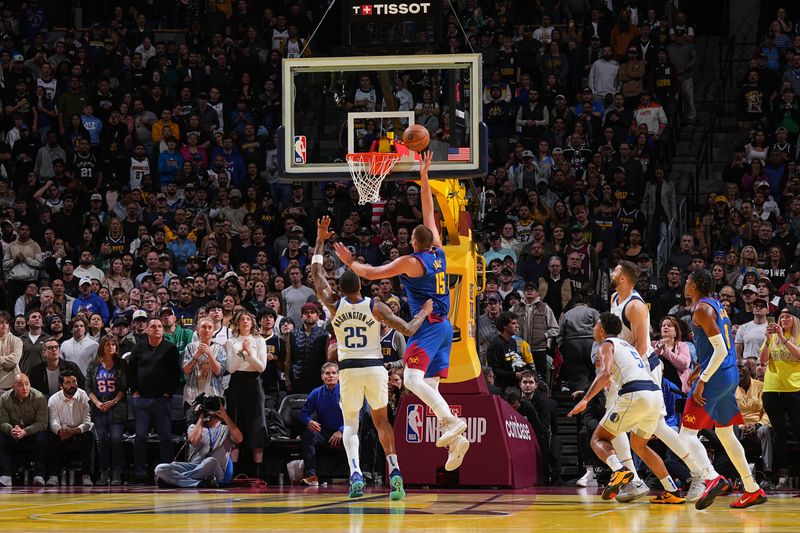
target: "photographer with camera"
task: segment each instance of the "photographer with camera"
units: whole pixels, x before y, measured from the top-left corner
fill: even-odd
[[[182,488],[215,488],[224,478],[232,448],[243,441],[243,435],[227,413],[223,405],[224,399],[218,396],[206,396],[203,392],[195,399],[194,404],[197,421],[188,427],[188,436],[189,450],[186,462],[163,463],[156,466],[155,474],[158,485]]]

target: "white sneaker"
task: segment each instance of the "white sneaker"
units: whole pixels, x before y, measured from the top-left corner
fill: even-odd
[[[436,443],[436,447],[446,447],[467,429],[467,425],[465,421],[455,416],[451,416],[442,420],[441,424],[443,431]]]
[[[780,476],[779,479],[778,483],[775,488],[778,490],[784,490],[790,488],[789,479],[787,476]]]
[[[598,484],[595,476],[593,467],[587,467],[586,472],[583,477],[577,480],[576,485],[579,487],[596,487]]]
[[[303,477],[304,471],[304,464],[303,460],[294,460],[287,463],[287,470],[289,478],[290,484],[293,485],[299,484]]]
[[[91,477],[88,475],[82,475],[82,477],[81,482],[82,486],[93,486],[94,484],[92,481]]]
[[[5,487],[11,487],[12,485],[12,478],[9,476],[0,476],[0,486]]]
[[[57,476],[51,476],[47,479],[46,486],[59,486],[59,480]]]
[[[45,482],[43,477],[41,476],[35,476],[33,479],[33,486],[40,487],[41,487],[45,486]]]
[[[686,494],[685,498],[687,502],[695,502],[699,500],[705,490],[705,485],[704,481],[702,477],[692,477],[691,480],[689,489]]]
[[[448,451],[448,459],[445,466],[445,471],[452,471],[460,467],[467,452],[470,446],[469,442],[465,437],[458,435],[455,441],[450,444]]]
[[[624,486],[616,497],[616,501],[620,503],[627,503],[647,495],[650,493],[649,487],[640,479],[631,482]]]

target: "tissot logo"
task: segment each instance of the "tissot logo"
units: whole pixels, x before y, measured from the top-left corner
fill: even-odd
[[[353,14],[366,16],[377,15],[395,15],[418,14],[428,14],[431,4],[427,2],[423,3],[415,3],[381,4],[364,4],[352,6]]]

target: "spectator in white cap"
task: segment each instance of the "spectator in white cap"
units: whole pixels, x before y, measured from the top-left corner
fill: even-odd
[[[148,313],[144,310],[140,309],[133,312],[131,319],[130,333],[125,337],[126,341],[130,340],[134,344],[141,342],[147,339],[146,328],[147,330]]]
[[[106,304],[96,293],[91,291],[92,283],[91,279],[87,277],[82,277],[79,282],[79,292],[78,296],[73,303],[72,311],[73,317],[82,312],[87,319],[94,313],[99,313],[103,319],[103,324],[108,324],[109,316],[109,310]]]

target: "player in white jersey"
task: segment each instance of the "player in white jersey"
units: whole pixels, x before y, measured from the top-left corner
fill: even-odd
[[[340,390],[340,404],[344,418],[342,442],[346,452],[350,469],[350,498],[363,496],[364,482],[359,463],[359,443],[358,436],[360,412],[366,398],[371,410],[371,416],[389,464],[390,497],[394,500],[402,499],[405,494],[396,453],[393,430],[388,420],[388,371],[384,368],[381,347],[381,321],[405,335],[413,335],[433,309],[432,300],[428,300],[410,323],[394,315],[390,308],[379,300],[362,297],[360,279],[351,269],[346,270],[339,279],[339,288],[342,296],[337,303],[327,280],[323,266],[323,255],[325,243],[334,234],[329,230],[330,218],[325,216],[317,221],[318,230],[311,270],[318,300],[328,309],[337,341]]]
[[[613,271],[611,277],[611,285],[616,291],[611,298],[611,312],[621,320],[622,329],[619,336],[634,347],[648,369],[655,384],[660,387],[662,382],[663,366],[650,341],[650,317],[648,308],[641,297],[634,289],[638,279],[639,269],[633,262],[621,261]],[[695,501],[702,493],[704,486],[702,479],[702,469],[692,457],[688,449],[675,430],[668,426],[665,419],[666,410],[662,401],[661,415],[654,434],[672,450],[675,455],[685,462],[692,474],[692,484],[686,498],[690,501]],[[627,434],[621,433],[615,438],[613,445],[621,460],[633,473],[633,480],[617,497],[617,501],[624,503],[632,501],[649,493],[649,488],[639,477],[634,466]],[[615,400],[616,393],[613,389],[608,392],[607,407]]]
[[[599,345],[596,364],[598,372],[588,392],[567,416],[573,416],[585,410],[590,400],[607,386],[617,391],[616,397],[592,436],[591,445],[596,455],[612,469],[612,476],[603,493],[603,499],[608,500],[616,497],[620,490],[634,479],[634,472],[621,462],[613,446],[614,437],[631,431],[631,446],[661,482],[664,490],[657,496],[651,499],[651,503],[668,504],[680,504],[685,503],[661,459],[648,445],[661,417],[660,413],[663,407],[663,398],[660,387],[653,382],[648,367],[632,345],[617,337],[622,331],[622,322],[614,313],[602,313],[594,329],[594,339]]]

